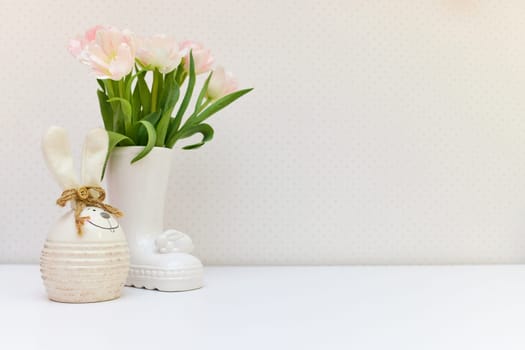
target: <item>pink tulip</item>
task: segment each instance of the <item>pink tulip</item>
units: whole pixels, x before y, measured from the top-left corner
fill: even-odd
[[[106,79],[119,80],[132,71],[135,61],[135,44],[133,34],[126,30],[122,31],[114,27],[98,26],[87,31],[84,37],[75,39],[70,42],[70,52],[78,58],[83,63],[91,67],[99,79]]]
[[[156,68],[162,73],[168,73],[174,70],[179,64],[181,60],[181,53],[178,44],[173,37],[169,37],[163,34],[159,34],[151,37],[138,39],[137,42],[137,58],[140,64],[146,68],[152,70]]]
[[[101,29],[108,29],[108,27],[100,25],[96,25],[86,31],[84,35],[78,35],[73,39],[69,41],[68,49],[71,54],[76,58],[82,61],[86,58],[81,56],[85,53],[85,49],[88,44],[94,41],[96,36],[96,32]]]
[[[181,45],[182,52],[183,56],[183,62],[185,70],[189,72],[189,66],[190,60],[189,55],[191,50],[194,61],[195,69],[196,74],[199,74],[209,72],[214,61],[214,59],[211,54],[211,50],[207,49],[200,44],[192,41],[184,41]]]
[[[231,72],[225,72],[224,67],[218,66],[213,72],[212,76],[209,82],[207,92],[207,98],[211,100],[215,100],[220,98],[237,90],[238,88],[238,82],[233,76]]]

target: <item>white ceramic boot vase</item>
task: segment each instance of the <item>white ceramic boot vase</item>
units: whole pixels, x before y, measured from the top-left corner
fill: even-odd
[[[109,195],[112,203],[127,214],[119,220],[125,231],[131,256],[131,266],[126,285],[140,288],[155,289],[162,291],[182,291],[200,288],[203,284],[203,266],[199,259],[190,254],[193,249],[193,244],[188,235],[172,229],[164,230],[164,222],[165,200],[173,154],[171,149],[156,147],[144,158],[132,164],[131,161],[144,147],[131,146],[129,147],[116,147],[111,154],[106,173]]]

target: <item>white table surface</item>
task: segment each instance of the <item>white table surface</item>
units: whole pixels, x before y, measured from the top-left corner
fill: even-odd
[[[90,304],[61,304],[47,300],[37,265],[0,265],[0,349],[51,349],[55,350],[106,349],[299,349],[463,349],[525,349],[525,266],[387,267],[208,267],[205,272],[206,286],[201,290],[179,293],[166,293],[126,287],[121,299],[109,302]]]

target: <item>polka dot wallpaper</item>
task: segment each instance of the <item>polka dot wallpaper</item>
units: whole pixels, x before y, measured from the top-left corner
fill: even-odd
[[[69,128],[78,157],[85,130],[101,125],[95,91],[96,83],[90,72],[71,57],[65,49],[68,38],[97,23],[111,24],[145,34],[170,33],[180,39],[195,38],[212,49],[218,63],[233,71],[243,87],[255,87],[253,92],[210,120],[216,131],[214,141],[196,151],[173,150],[174,163],[167,197],[166,224],[192,235],[198,256],[207,264],[342,264],[525,263],[525,3],[521,1],[455,0],[415,1],[299,0],[236,1],[232,0],[155,1],[51,1],[3,0],[0,15],[1,70],[0,97],[2,132],[0,142],[2,192],[0,206],[0,262],[36,263],[49,227],[64,210],[53,205],[60,192],[44,166],[39,145],[42,134],[50,124]]]

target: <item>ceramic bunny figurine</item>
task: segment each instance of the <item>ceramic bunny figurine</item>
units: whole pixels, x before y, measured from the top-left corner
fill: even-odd
[[[44,157],[49,169],[63,190],[62,196],[57,200],[57,205],[64,206],[69,202],[72,207],[52,227],[47,238],[41,257],[41,268],[42,276],[49,298],[55,301],[75,303],[94,302],[114,299],[119,297],[129,272],[129,252],[124,233],[115,217],[121,214],[117,209],[104,203],[105,193],[100,184],[101,175],[108,149],[108,135],[104,129],[92,129],[86,137],[82,156],[81,183],[77,178],[66,131],[58,127],[51,127],[44,136],[42,146]]]

